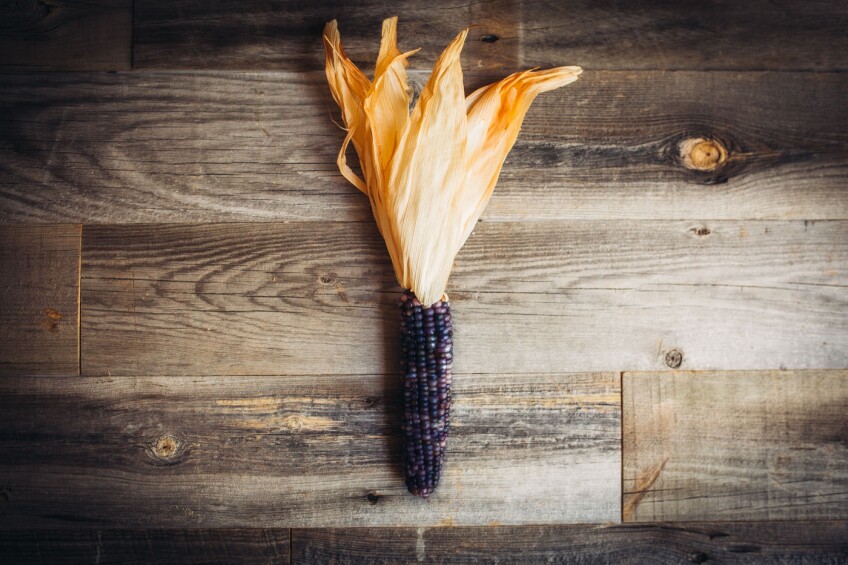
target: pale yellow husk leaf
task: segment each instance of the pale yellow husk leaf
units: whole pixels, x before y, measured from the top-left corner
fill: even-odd
[[[406,74],[407,58],[416,51],[401,53],[397,47],[397,17],[383,22],[382,39],[373,83],[346,57],[335,20],[325,26],[326,72],[332,95],[340,107],[347,134],[339,152],[338,165],[342,175],[369,197],[379,231],[385,239],[399,285],[412,290],[425,306],[443,298],[455,257],[470,235],[491,196],[506,157],[515,142],[525,115],[536,95],[574,82],[583,69],[574,66],[516,73],[465,96],[460,56],[468,31],[462,31],[440,56],[410,116],[410,94]],[[345,149],[353,142],[364,178],[359,177],[346,163]]]

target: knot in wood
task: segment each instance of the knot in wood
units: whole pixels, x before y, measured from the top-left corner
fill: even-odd
[[[300,417],[296,416],[289,416],[284,420],[284,424],[289,430],[296,431],[300,430],[303,426],[303,421]]]
[[[177,453],[179,446],[179,441],[173,436],[169,434],[165,434],[158,438],[152,447],[153,454],[157,457],[164,460],[170,459]]]
[[[684,166],[692,170],[705,171],[713,171],[726,162],[727,158],[727,151],[723,144],[716,140],[701,138],[690,138],[680,142],[680,156]]]
[[[42,327],[46,330],[52,333],[59,333],[59,323],[65,316],[53,308],[44,309],[45,317],[42,322]]]

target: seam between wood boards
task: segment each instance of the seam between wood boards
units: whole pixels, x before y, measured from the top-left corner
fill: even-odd
[[[82,289],[82,268],[83,262],[82,258],[83,248],[83,225],[78,223],[78,256],[77,289],[77,342],[78,376],[82,376],[82,307],[81,303]]]
[[[584,72],[601,73],[709,73],[730,73],[741,74],[748,73],[791,74],[848,74],[848,68],[818,69],[790,68],[765,68],[761,67],[745,68],[694,68],[624,67],[609,68],[599,67],[591,67],[582,65]],[[134,60],[135,34],[134,13],[131,19],[133,26],[131,41],[131,68],[115,72],[118,73],[141,73],[196,74],[231,73],[235,74],[256,73],[302,75],[316,74],[323,75],[324,71],[319,68],[305,69],[270,67],[153,67],[144,66],[137,67]],[[517,65],[509,68],[482,70],[467,68],[463,70],[464,75],[471,77],[501,77],[517,70],[531,67],[533,65]],[[406,70],[409,76],[428,77],[433,70],[424,68]],[[37,74],[43,71],[25,68],[20,70],[4,69],[2,74]],[[58,70],[57,73],[84,73],[99,74],[105,72],[101,70]],[[373,74],[374,67],[364,66],[359,68],[366,74]]]
[[[132,0],[130,4],[130,53],[129,70],[131,71],[135,70],[135,16],[136,4],[135,0]]]
[[[370,377],[401,376],[401,373],[390,372],[344,373],[272,373],[250,374],[192,373],[169,374],[165,373],[134,373],[113,375],[103,374],[94,374],[78,375],[93,378],[107,378],[111,379],[132,378],[242,378],[308,378],[312,377],[321,378],[355,378]],[[553,372],[540,371],[528,372],[507,371],[491,372],[453,373],[453,377],[462,377],[467,378],[475,376],[507,378],[511,376],[542,376],[561,377],[587,375],[618,375],[617,371],[587,371]],[[725,371],[729,372],[768,372],[777,371],[777,369],[759,369],[753,370],[741,369],[737,371]],[[805,371],[812,370],[836,371],[844,369],[788,369],[787,372]],[[648,373],[672,372],[670,371],[644,371]],[[701,371],[711,373],[716,371]]]
[[[773,373],[837,372],[848,372],[848,367],[785,368],[773,367],[774,368],[736,369],[662,370],[647,370],[619,372],[615,371],[593,370],[558,372],[535,371],[525,372],[514,371],[480,372],[471,372],[453,373],[455,377],[469,377],[476,376],[491,377],[528,376],[550,376],[559,377],[585,375],[621,375],[622,381],[624,375],[689,374]],[[77,375],[81,377],[118,379],[127,378],[244,378],[348,378],[400,376],[400,373],[388,372],[343,373],[337,372],[329,373],[310,373],[306,372],[290,373],[261,373],[255,374],[229,373],[182,373],[178,374],[160,373],[143,373],[136,372],[116,375],[90,373]]]
[[[775,367],[771,368],[741,369],[685,369],[631,370],[622,372],[622,375],[651,375],[680,374],[684,375],[689,374],[718,374],[741,373],[788,373],[821,372],[843,372],[848,371],[848,366],[840,367],[814,367],[794,368],[790,367],[786,368]]]
[[[624,515],[624,495],[625,491],[624,486],[624,460],[625,462],[624,452],[624,371],[618,372],[619,384],[619,419],[620,435],[619,452],[620,460],[619,464],[620,472],[619,488],[620,486],[619,499],[619,524],[625,524]]]
[[[556,218],[486,218],[478,220],[478,224],[547,224],[557,223],[573,225],[573,224],[642,223],[714,222],[719,223],[790,223],[813,222],[817,224],[832,222],[848,222],[848,216],[841,218],[806,219],[796,218],[760,218],[746,217],[730,218],[693,216],[686,217],[590,218],[570,218],[566,217]],[[360,220],[293,219],[289,218],[254,220],[247,218],[233,221],[215,221],[141,222],[83,222],[68,220],[55,223],[72,223],[83,224],[89,228],[110,229],[123,229],[149,227],[178,227],[253,226],[273,226],[315,224],[328,225],[374,225],[374,219]],[[47,222],[17,223],[21,225],[34,226],[42,225],[47,226],[56,224]]]

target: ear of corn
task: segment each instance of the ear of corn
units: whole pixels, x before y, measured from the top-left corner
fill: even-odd
[[[443,298],[454,259],[475,226],[491,195],[506,157],[515,142],[528,109],[538,94],[575,82],[582,71],[578,66],[518,72],[465,96],[460,56],[468,30],[462,31],[441,54],[411,113],[406,68],[413,51],[402,53],[397,47],[397,18],[387,19],[383,24],[383,34],[373,82],[346,56],[335,20],[325,25],[326,74],[333,97],[340,107],[347,132],[336,161],[343,176],[368,196],[377,225],[386,243],[397,280],[406,291],[401,300],[402,336],[405,404],[404,421],[407,486],[412,493],[427,497],[438,483],[449,422],[452,337],[449,306]],[[346,162],[345,149],[352,142],[361,164],[362,178]]]
[[[404,403],[403,422],[406,486],[412,494],[427,498],[438,485],[450,423],[451,387],[451,369],[453,354],[453,337],[450,308],[448,301],[439,301],[429,306],[424,307],[410,290],[403,292],[400,302],[401,339],[401,360],[404,387]]]

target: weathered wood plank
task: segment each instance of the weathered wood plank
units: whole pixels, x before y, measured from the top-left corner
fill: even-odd
[[[836,368],[848,367],[848,269],[848,222],[586,222],[481,223],[458,257],[448,289],[453,305],[457,372],[479,373],[697,369]],[[297,223],[289,224],[248,224],[128,226],[86,226],[84,234],[82,367],[86,375],[179,374],[391,374],[398,368],[396,304],[400,294],[383,243],[372,223]]]
[[[464,62],[470,68],[514,69],[519,62],[518,0],[441,0],[435,4],[409,0],[400,0],[389,4],[381,0],[360,0],[343,4],[331,1],[294,2],[286,0],[250,0],[238,3],[214,0],[180,0],[164,3],[153,0],[136,0],[135,6],[134,35],[134,61],[136,68],[162,69],[272,69],[307,71],[323,69],[324,55],[321,37],[324,23],[337,18],[346,51],[362,69],[373,69],[379,48],[381,23],[386,17],[399,16],[398,43],[403,51],[422,48],[413,60],[416,67],[430,68],[440,53],[463,28],[471,26],[464,51]]]
[[[0,225],[0,376],[15,374],[46,375],[79,375],[79,280],[81,227],[73,225]]]
[[[188,564],[286,564],[290,563],[290,529],[214,529],[161,530],[54,530],[0,531],[0,561],[22,565],[32,563],[68,564],[93,563],[100,565],[125,563]]]
[[[368,201],[341,177],[334,162],[344,134],[331,122],[335,110],[322,73],[139,73],[5,75],[0,87],[0,220],[19,222],[129,223],[300,220],[370,220]],[[848,149],[848,73],[726,73],[586,72],[578,83],[540,97],[532,108],[484,217],[486,221],[567,219],[848,219],[847,177]],[[687,139],[715,139],[727,149],[727,159],[713,170],[690,170],[679,155]],[[467,80],[478,85],[488,80],[478,75]]]
[[[292,533],[293,563],[342,563],[373,564],[406,563],[444,563],[463,564],[496,562],[500,564],[549,563],[646,563],[661,564],[700,563],[781,563],[789,565],[844,563],[848,558],[848,522],[793,522],[656,524],[600,526],[578,525],[469,528],[367,528],[345,529],[295,529]]]
[[[3,6],[3,20],[0,24],[0,70],[8,71],[35,70],[126,70],[132,67],[132,0],[104,0],[90,1],[68,0],[53,0],[46,2],[24,0],[15,2],[6,2]]]
[[[620,387],[619,374],[497,375],[455,375],[451,433],[441,485],[427,502],[409,495],[404,487],[400,450],[401,391],[397,377],[374,376],[246,378],[216,377],[88,378],[53,379],[13,378],[0,380],[0,450],[16,455],[0,459],[0,527],[12,529],[51,528],[137,528],[406,525],[587,522],[617,521],[620,511]]]
[[[626,521],[721,519],[738,520],[848,518],[848,371],[831,371],[742,373],[671,373],[625,374],[623,411],[624,489],[623,516]]]
[[[823,1],[776,3],[765,0],[748,0],[744,2],[704,1],[696,3],[661,2],[643,0],[626,2],[583,0],[522,0],[521,53],[523,66],[553,66],[563,64],[564,58],[591,69],[734,70],[843,70],[848,68],[848,38],[844,32],[848,22],[848,3]]]
[[[710,1],[692,5],[644,1],[613,2],[533,0],[453,1],[432,3],[359,1],[342,5],[327,1],[304,3],[264,0],[241,2],[183,0],[166,3],[144,0],[135,2],[135,65],[146,68],[222,69],[227,68],[316,70],[322,65],[320,35],[324,21],[339,18],[343,36],[358,64],[373,65],[379,36],[379,21],[394,14],[400,17],[399,40],[403,49],[424,48],[420,58],[428,66],[450,39],[464,26],[473,25],[464,60],[510,72],[521,66],[580,64],[589,69],[736,70],[843,70],[848,68],[848,42],[843,31],[848,23],[848,5],[844,2],[810,2],[775,5],[765,0],[730,3]]]

